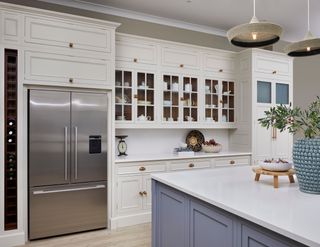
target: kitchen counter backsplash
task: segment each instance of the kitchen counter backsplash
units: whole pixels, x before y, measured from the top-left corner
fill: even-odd
[[[123,129],[119,130],[116,130],[116,135],[129,135],[125,140],[128,146],[127,150],[127,154],[136,156],[136,155],[173,153],[175,148],[180,146],[180,143],[185,143],[186,136],[191,130],[179,129]],[[205,137],[205,140],[215,139],[218,143],[222,144],[222,151],[229,151],[228,134],[228,130],[211,130],[199,129]],[[118,155],[117,145],[119,140],[116,137],[116,155]]]

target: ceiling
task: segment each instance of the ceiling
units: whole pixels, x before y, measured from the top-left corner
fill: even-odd
[[[242,23],[249,22],[253,14],[253,0],[74,0],[81,3],[85,2],[111,7],[118,15],[123,9],[125,14],[138,16],[140,14],[147,16],[150,22],[152,20],[151,16],[166,18],[167,23],[178,21],[188,24],[189,23],[196,26],[209,28],[227,31],[229,28]],[[282,26],[284,30],[282,39],[288,41],[295,41],[303,38],[307,29],[307,0],[256,0],[256,16],[261,20],[267,20],[278,24]],[[314,35],[320,37],[320,0],[310,0],[311,28]]]

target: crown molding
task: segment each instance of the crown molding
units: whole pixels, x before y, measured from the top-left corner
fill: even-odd
[[[93,3],[88,2],[81,0],[38,0],[44,2],[66,6],[95,12],[100,13],[123,17],[137,20],[159,24],[188,30],[211,34],[226,37],[226,31],[224,30],[208,26],[195,24],[174,19],[166,18],[134,11],[122,9],[110,6]]]

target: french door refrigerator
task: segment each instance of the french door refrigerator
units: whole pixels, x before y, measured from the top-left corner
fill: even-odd
[[[70,233],[107,227],[107,146],[108,120],[107,113],[108,95],[101,93],[89,93],[43,90],[29,90],[29,225],[29,239],[34,239]]]

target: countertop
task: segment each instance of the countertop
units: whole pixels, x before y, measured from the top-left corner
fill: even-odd
[[[224,157],[233,156],[238,156],[251,155],[251,153],[249,152],[236,152],[228,151],[230,152],[210,153],[206,153],[202,152],[196,153],[192,156],[188,155],[180,155],[172,153],[164,154],[153,154],[133,155],[124,156],[120,157],[116,156],[115,163],[137,162],[142,161],[149,161],[168,160],[187,159],[208,158]]]
[[[251,167],[245,167],[233,167],[227,168],[186,171],[171,173],[153,174],[152,178],[158,181],[225,210],[280,234],[304,244],[308,246],[320,247],[320,215],[319,211],[320,207],[320,195],[313,195],[300,192],[297,183],[290,184],[287,177],[279,177],[279,189],[273,189],[273,178],[268,176],[261,176],[259,183],[254,181],[254,174]]]

